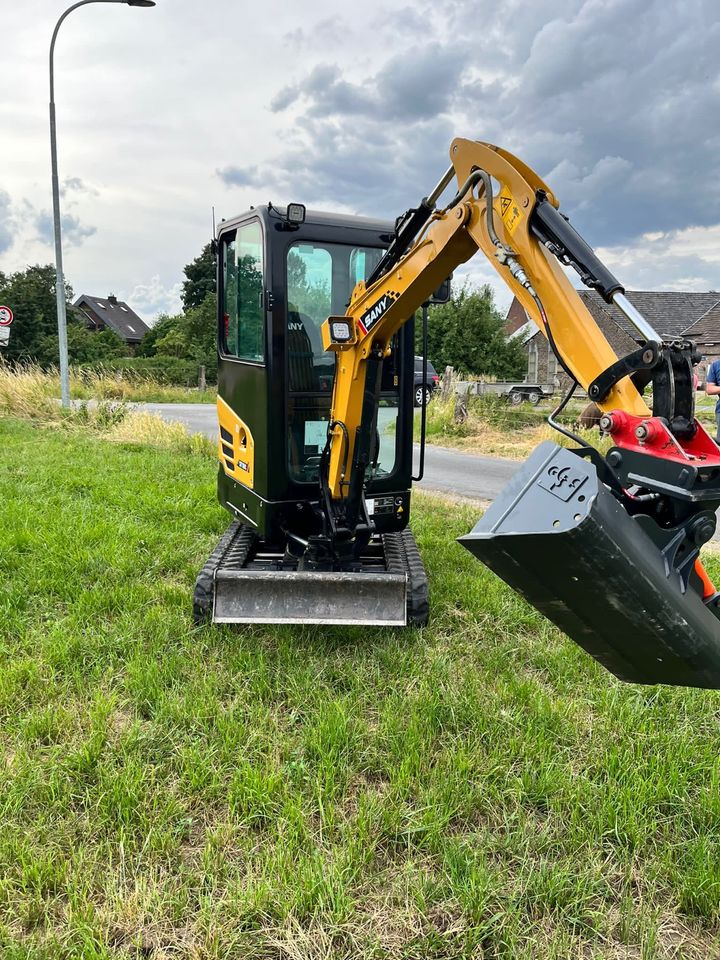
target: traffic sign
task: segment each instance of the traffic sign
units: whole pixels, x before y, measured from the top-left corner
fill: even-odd
[[[0,326],[9,326],[13,322],[14,316],[13,311],[8,307],[0,304]]]
[[[7,346],[9,342],[10,330],[9,326],[0,326],[0,348]]]

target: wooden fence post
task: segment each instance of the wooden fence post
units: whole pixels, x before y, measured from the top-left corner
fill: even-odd
[[[446,366],[445,372],[442,380],[441,395],[441,399],[444,401],[448,399],[453,392],[454,370],[453,366]]]

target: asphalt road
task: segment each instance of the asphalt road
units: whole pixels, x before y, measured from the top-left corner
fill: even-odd
[[[474,455],[426,444],[424,479],[418,484],[421,488],[484,501],[493,500],[522,463],[505,459]],[[142,409],[158,414],[168,421],[178,421],[184,423],[192,433],[202,433],[215,441],[217,434],[216,408],[214,404],[149,404],[137,404]],[[416,444],[416,471],[419,448]]]

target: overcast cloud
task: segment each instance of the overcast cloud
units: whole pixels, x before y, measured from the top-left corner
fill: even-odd
[[[447,165],[447,150],[454,135],[500,143],[517,154],[547,179],[578,228],[631,287],[720,289],[720,7],[715,0],[446,0],[442,5],[418,2],[404,9],[375,0],[341,10],[329,0],[271,0],[251,6],[227,0],[201,6],[189,0],[160,0],[153,10],[97,3],[73,13],[62,27],[57,50],[57,101],[67,274],[76,291],[102,295],[113,290],[150,317],[178,306],[182,268],[208,240],[213,203],[219,219],[270,199],[394,218],[428,191]],[[27,0],[0,13],[6,61],[0,107],[0,270],[52,260],[47,121],[46,45],[63,4],[46,0]],[[496,276],[478,257],[464,271],[479,282]]]

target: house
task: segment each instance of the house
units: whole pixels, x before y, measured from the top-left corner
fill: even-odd
[[[704,359],[698,366],[697,371],[702,381],[704,381],[708,365],[720,357],[720,299],[685,331],[685,336],[696,343],[698,349]]]
[[[89,329],[101,330],[108,328],[114,331],[128,346],[132,353],[148,331],[150,327],[123,301],[119,301],[114,294],[103,298],[83,294],[76,299],[73,305],[76,310],[84,319]]]
[[[707,366],[712,360],[720,358],[720,292],[666,291],[626,291],[627,298],[664,339],[687,338],[695,341],[704,358],[696,370],[703,381]],[[505,329],[509,336],[521,338],[528,356],[527,382],[553,383],[557,381],[562,386],[569,385],[568,379],[560,367],[546,339],[529,319],[516,297],[508,312]],[[614,304],[608,305],[596,291],[578,290],[578,294],[619,357],[634,350],[641,339],[637,331]]]

